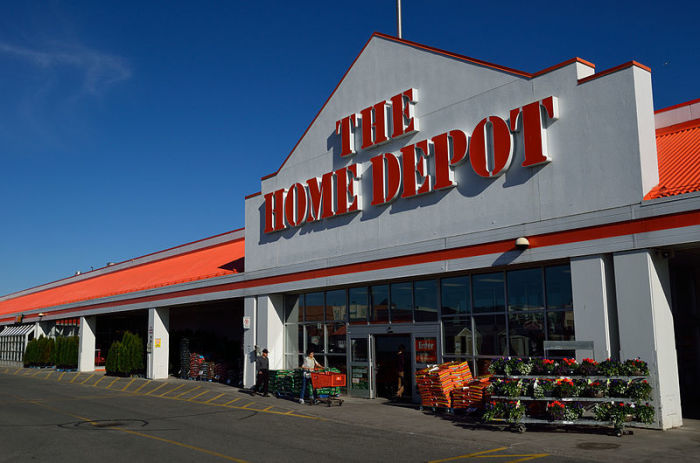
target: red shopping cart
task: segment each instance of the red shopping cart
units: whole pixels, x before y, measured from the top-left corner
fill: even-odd
[[[335,392],[331,393],[331,392],[326,393],[317,390],[321,389],[343,387],[346,385],[346,375],[342,373],[338,373],[327,371],[321,371],[317,372],[311,372],[311,376],[312,386],[316,395],[316,402],[320,403],[324,403],[328,406],[337,405],[342,407],[343,400],[339,398],[339,394]]]

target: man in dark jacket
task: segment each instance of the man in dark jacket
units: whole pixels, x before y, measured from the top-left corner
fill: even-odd
[[[262,355],[256,358],[256,369],[257,373],[256,388],[258,392],[262,392],[264,397],[268,397],[269,377],[269,365],[268,350],[263,348]]]

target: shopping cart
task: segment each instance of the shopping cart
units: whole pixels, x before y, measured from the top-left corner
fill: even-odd
[[[316,403],[325,403],[329,407],[334,405],[342,406],[343,400],[339,398],[339,394],[337,388],[346,386],[346,374],[327,371],[325,372],[311,372],[311,381],[316,397]]]

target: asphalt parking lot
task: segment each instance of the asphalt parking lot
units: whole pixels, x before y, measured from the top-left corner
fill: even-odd
[[[633,434],[617,438],[601,430],[589,429],[573,432],[548,428],[532,428],[522,434],[481,426],[465,417],[422,411],[410,404],[396,405],[386,401],[346,398],[342,407],[300,405],[290,400],[250,395],[248,391],[216,383],[170,379],[161,381],[110,377],[100,373],[59,372],[49,369],[24,369],[0,367],[0,427],[0,461],[70,461],[98,454],[101,461],[149,460],[190,461],[194,459],[206,461],[398,461],[435,462],[481,460],[496,462],[547,461],[700,461],[700,423],[688,420],[683,428],[663,432],[636,428]]]

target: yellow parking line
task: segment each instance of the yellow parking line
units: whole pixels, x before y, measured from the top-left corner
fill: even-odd
[[[152,382],[152,380],[146,380],[141,386],[134,391],[133,392],[134,394],[137,393],[144,387]]]
[[[247,407],[255,403],[256,402],[250,402],[238,408],[247,409]]]
[[[154,389],[145,394],[146,395],[150,395],[154,392],[160,389],[166,385],[168,384],[164,382]]]
[[[126,390],[136,379],[137,378],[132,378],[130,382],[120,390],[122,391],[126,391]]]
[[[186,400],[191,401],[192,401],[197,398],[207,393],[209,391],[205,391],[189,399]]]
[[[77,373],[75,377],[69,382],[72,383],[80,376],[80,373]]]
[[[159,395],[158,397],[163,397],[167,395],[168,394],[180,389],[180,388],[184,387],[185,384],[184,383],[174,388]]]
[[[49,371],[45,378],[43,379],[47,379],[54,373],[53,371]]]
[[[95,376],[95,374],[91,374],[90,376],[80,383],[80,384],[84,384],[88,381],[94,376]]]
[[[222,393],[217,396],[210,399],[204,402],[203,403],[207,404],[219,398],[225,394],[223,393]]]
[[[101,381],[105,379],[106,376],[103,376],[100,378],[91,386],[96,387],[97,387],[97,386]]]
[[[231,461],[242,463],[248,463],[244,460],[240,459],[206,449],[175,441],[156,436],[151,435],[135,431],[124,429],[116,428],[120,431],[130,434],[138,436],[156,440],[178,446],[214,456],[225,459]]]
[[[497,458],[524,457],[513,460],[509,460],[503,463],[514,463],[526,461],[549,456],[549,454],[533,454],[513,455],[509,455],[504,454],[500,455],[487,455],[480,457],[476,458]]]
[[[31,375],[32,376],[36,376],[42,372],[43,371],[39,370],[38,371]]]
[[[241,398],[236,398],[232,400],[223,404],[225,406],[226,406],[237,401],[241,400]]]
[[[62,372],[59,376],[59,379],[58,377],[57,381],[61,381],[62,377],[64,376],[66,372]]]
[[[437,460],[433,460],[428,463],[440,463],[450,461],[475,457],[480,456],[485,454],[499,451],[508,449],[506,447],[502,447],[489,450],[477,452],[469,454]]]
[[[117,377],[105,388],[107,389],[109,389],[121,378]]]
[[[22,369],[20,368],[16,370],[15,373],[12,374],[17,375]]]
[[[174,397],[176,399],[177,399],[185,395],[190,392],[192,392],[196,390],[201,388],[201,386],[197,386],[192,389],[181,393]]]
[[[266,408],[261,411],[266,411],[264,412],[268,411],[274,407],[272,406],[270,406]]]

